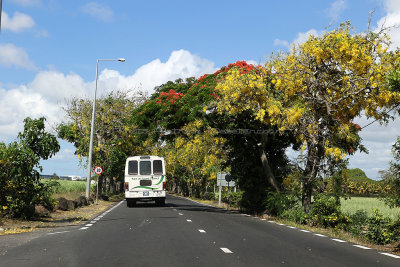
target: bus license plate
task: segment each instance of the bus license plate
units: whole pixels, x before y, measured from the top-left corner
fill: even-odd
[[[143,192],[143,196],[149,196],[149,192]]]

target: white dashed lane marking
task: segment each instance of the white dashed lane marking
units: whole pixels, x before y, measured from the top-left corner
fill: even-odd
[[[371,249],[371,248],[359,245],[354,245],[352,246],[356,247],[367,250]]]
[[[331,239],[332,240],[338,242],[342,242],[343,243],[348,242],[343,240],[337,239],[333,239],[335,238]]]
[[[291,226],[287,226],[287,227],[292,229],[296,229],[296,227]]]
[[[177,213],[182,216],[184,214],[181,213]]]
[[[328,237],[326,235],[318,234],[313,234],[320,237]]]
[[[232,251],[227,248],[219,248],[225,253],[234,253]]]
[[[400,259],[400,256],[388,253],[380,252],[379,251],[380,254],[395,258]]]
[[[82,227],[78,230],[85,230],[89,228],[90,227]]]
[[[48,235],[52,235],[57,234],[66,233],[70,231],[61,231],[59,232],[48,233]]]
[[[192,220],[187,219],[186,221],[188,222],[192,222]]]
[[[305,230],[300,230],[301,232],[305,232],[309,233],[311,231]]]
[[[202,233],[206,233],[206,231],[202,229],[198,229],[199,232]]]

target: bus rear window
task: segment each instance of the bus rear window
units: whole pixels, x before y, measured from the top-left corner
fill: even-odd
[[[151,162],[149,161],[140,161],[140,175],[150,175],[151,173]]]
[[[134,161],[129,161],[128,166],[128,174],[131,175],[137,175],[138,173],[138,163],[135,159]]]
[[[162,166],[162,161],[160,160],[154,160],[153,163],[153,174],[158,175],[163,173]]]

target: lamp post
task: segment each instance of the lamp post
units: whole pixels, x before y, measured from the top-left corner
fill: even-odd
[[[97,89],[98,73],[98,69],[99,61],[114,61],[125,62],[125,58],[119,58],[117,59],[97,59],[96,69],[95,90],[93,103],[92,116],[91,128],[90,139],[89,149],[88,162],[88,170],[86,189],[86,198],[89,198],[90,190],[90,186],[92,170],[92,160],[93,140],[94,131],[95,113],[96,99]]]

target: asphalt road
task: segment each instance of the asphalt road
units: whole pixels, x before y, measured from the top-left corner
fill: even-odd
[[[0,254],[0,266],[186,266],[325,266],[400,266],[400,258],[383,254],[373,249],[358,247],[351,243],[316,234],[247,215],[206,206],[178,197],[168,196],[166,207],[158,207],[151,203],[139,203],[135,208],[128,208],[123,201],[85,225],[65,228],[39,234],[25,242],[14,244]],[[5,236],[0,236],[0,244],[7,240]]]

